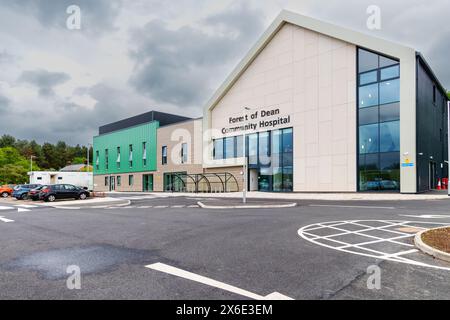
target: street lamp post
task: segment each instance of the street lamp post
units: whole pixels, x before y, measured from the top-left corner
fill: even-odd
[[[448,133],[448,162],[449,160],[448,167],[448,178],[450,178],[450,137]],[[449,134],[450,132],[450,101],[447,102],[448,106],[448,114],[447,112],[448,118],[448,125],[447,130]],[[448,191],[449,197],[450,195],[450,189],[449,187]]]
[[[250,108],[246,107],[244,107],[243,113],[244,117],[244,121],[243,140],[243,150],[244,158],[243,179],[243,203],[245,204],[247,201],[247,192],[248,180],[247,182],[248,176],[248,161],[246,149],[247,149],[246,144],[246,132],[245,128],[246,120],[246,111],[250,111]]]
[[[33,158],[36,158],[36,156],[32,155],[30,157],[30,172],[34,171],[33,170]]]
[[[89,143],[87,145],[87,167],[89,173],[90,171],[90,147],[93,145]]]

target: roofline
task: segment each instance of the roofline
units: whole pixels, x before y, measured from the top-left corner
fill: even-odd
[[[448,91],[446,89],[442,84],[430,66],[425,58],[422,53],[417,51],[416,54],[416,55],[423,63],[427,72],[429,73],[435,82],[443,92],[444,93],[447,100],[449,100],[447,94]]]
[[[159,126],[157,129],[157,130],[168,127],[173,126],[174,126],[185,123],[189,122],[193,121],[192,122],[196,121],[201,120],[204,118],[202,117],[197,117],[199,118],[195,118],[189,119],[174,123],[165,125],[163,126]]]
[[[282,10],[280,13],[255,44],[214,94],[204,107],[204,112],[211,111],[226,94],[250,65],[284,25],[288,23],[323,34],[365,48],[398,58],[404,57],[416,52],[413,48],[387,40],[380,38],[347,28],[319,20],[290,11]]]

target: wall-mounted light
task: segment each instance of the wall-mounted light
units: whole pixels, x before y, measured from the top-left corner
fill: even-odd
[[[422,153],[418,153],[419,156],[423,156],[425,154],[421,152]]]

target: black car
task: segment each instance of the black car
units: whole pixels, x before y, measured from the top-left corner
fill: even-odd
[[[77,199],[84,200],[90,196],[89,192],[79,187],[73,185],[65,184],[59,184],[55,185],[51,185],[47,186],[41,190],[39,194],[39,198],[47,202],[53,202],[59,199]]]

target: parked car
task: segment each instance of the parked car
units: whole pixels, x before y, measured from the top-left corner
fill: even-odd
[[[18,200],[27,200],[29,191],[36,188],[40,186],[39,184],[29,184],[27,185],[20,185],[16,186],[12,194],[12,196]]]
[[[28,198],[32,200],[32,201],[36,201],[40,200],[40,191],[44,188],[48,186],[42,185],[35,188],[33,189],[28,192]]]
[[[1,186],[0,189],[0,197],[4,198],[8,198],[6,197],[11,196],[14,190],[9,186],[7,185],[3,186]]]
[[[59,199],[77,199],[84,200],[90,196],[90,193],[82,188],[67,184],[59,184],[55,185],[49,185],[44,188],[40,190],[39,198],[47,202],[53,202]]]

